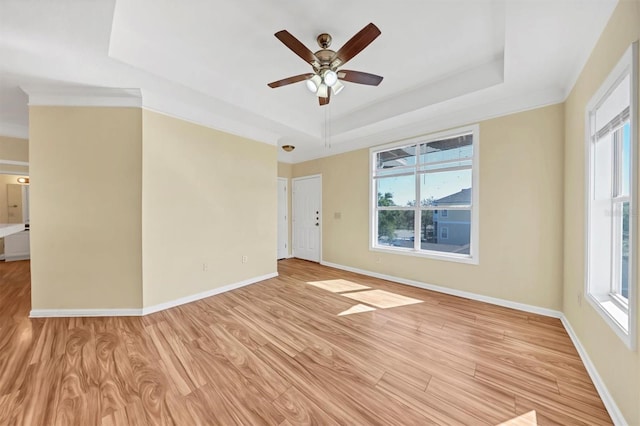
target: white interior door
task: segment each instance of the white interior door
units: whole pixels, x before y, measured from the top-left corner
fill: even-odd
[[[321,176],[311,176],[302,178],[293,179],[293,191],[292,195],[293,203],[293,254],[295,257],[320,263],[321,243]]]
[[[278,218],[277,222],[278,232],[278,237],[277,258],[280,259],[288,257],[288,201],[287,197],[288,187],[288,180],[285,178],[278,178]]]

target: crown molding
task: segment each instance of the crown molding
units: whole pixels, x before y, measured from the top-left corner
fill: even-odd
[[[142,95],[140,89],[113,88],[91,87],[56,87],[34,86],[23,86],[19,87],[29,96],[28,106],[77,106],[100,107],[142,107]]]
[[[163,115],[214,130],[219,131],[246,138],[270,145],[277,145],[279,139],[279,135],[221,117],[212,115],[211,113],[204,110],[193,110],[195,109],[186,110],[179,107],[165,108],[149,105],[145,102],[142,108],[145,110]]]

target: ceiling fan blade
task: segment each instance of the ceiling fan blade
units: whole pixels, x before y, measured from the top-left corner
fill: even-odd
[[[337,73],[339,79],[350,82],[355,83],[375,86],[379,85],[383,78],[384,77],[372,74],[358,71],[346,70],[339,70]]]
[[[314,75],[313,73],[306,73],[308,74],[303,74],[286,78],[284,79],[268,83],[268,87],[275,88],[295,83],[305,80],[306,80]]]
[[[323,106],[329,104],[330,100],[330,96],[331,90],[329,90],[327,96],[328,97],[318,97],[320,106]]]
[[[317,59],[313,52],[310,50],[301,42],[286,30],[282,30],[274,34],[280,41],[297,55],[309,64],[314,65],[319,64]]]
[[[382,32],[372,23],[370,23],[361,30],[349,40],[335,53],[330,62],[332,68],[333,68],[343,65],[359,53],[378,37]]]

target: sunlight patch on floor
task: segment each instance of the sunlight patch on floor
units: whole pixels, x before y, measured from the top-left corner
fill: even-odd
[[[339,293],[343,292],[370,289],[370,287],[359,284],[343,279],[336,279],[332,280],[310,282],[307,282],[307,284],[335,293]]]
[[[407,297],[383,290],[372,290],[368,291],[361,291],[353,293],[346,293],[341,295],[375,307],[384,309],[420,303],[422,303],[422,300]]]
[[[531,411],[500,424],[497,426],[537,426],[537,419],[535,410]]]
[[[344,279],[336,279],[332,280],[327,280],[307,282],[309,285],[344,296],[362,303],[357,304],[338,314],[338,316],[342,316],[373,311],[377,308],[384,309],[415,304],[424,302],[421,300],[404,296],[383,290],[376,289]]]
[[[338,316],[345,316],[347,315],[360,313],[374,311],[376,310],[376,308],[362,304],[356,304],[350,308],[338,314]]]

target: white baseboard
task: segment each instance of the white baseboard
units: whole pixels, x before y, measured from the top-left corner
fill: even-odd
[[[16,261],[29,260],[30,258],[30,253],[25,253],[27,254],[15,254],[10,256],[4,255],[4,260],[7,262]]]
[[[184,297],[167,302],[148,307],[144,307],[142,310],[142,315],[146,315],[195,301],[215,295],[236,289],[262,281],[272,278],[277,277],[279,273],[275,272],[266,275],[255,277],[235,283],[196,294]]]
[[[486,296],[464,291],[411,280],[369,271],[323,261],[320,263],[326,266],[348,271],[403,284],[442,293],[474,300],[527,312],[560,319],[563,315],[562,312],[554,310],[492,297]]]
[[[30,318],[45,318],[68,317],[96,317],[119,316],[142,316],[142,309],[137,309],[132,309],[32,309],[30,313]]]
[[[152,306],[139,309],[32,309],[30,313],[30,318],[63,317],[93,317],[116,316],[143,316],[171,308],[236,289],[268,279],[279,276],[277,272],[269,274],[251,278],[246,280],[185,297]]]
[[[628,424],[602,379],[593,363],[590,359],[586,350],[578,338],[566,316],[563,313],[561,320],[579,355],[605,406],[615,425],[620,426],[627,426]]]

